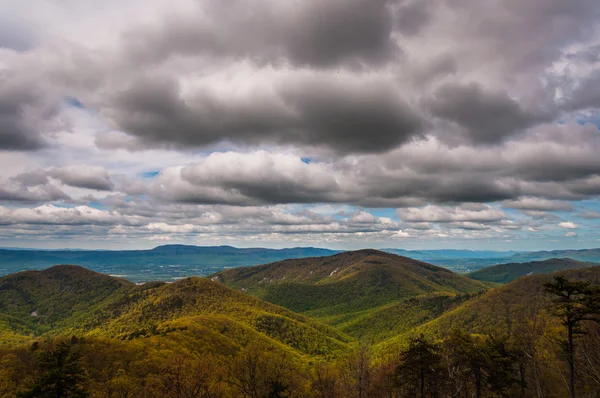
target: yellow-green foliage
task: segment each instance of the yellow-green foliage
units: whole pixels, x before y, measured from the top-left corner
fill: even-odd
[[[373,250],[362,250],[354,252],[347,252],[332,256],[290,260],[254,267],[230,269],[210,277],[229,286],[335,326],[352,336],[374,340],[380,339],[394,333],[393,329],[409,324],[414,325],[413,320],[420,319],[424,322],[440,312],[433,307],[439,306],[446,309],[452,306],[450,297],[467,293],[476,293],[488,289],[487,285],[453,273],[448,270],[408,258]],[[431,310],[433,314],[416,313],[407,320],[400,309],[413,306],[404,300],[417,297],[436,297],[435,293],[442,293],[444,297],[433,301],[424,299],[423,304],[433,304],[431,309],[423,309],[427,313]],[[364,321],[374,326],[365,330],[359,326]],[[380,322],[380,316],[387,317],[386,321]]]

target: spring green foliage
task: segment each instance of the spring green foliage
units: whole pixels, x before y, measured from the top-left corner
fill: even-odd
[[[530,275],[496,289],[418,261],[372,251],[362,251],[336,256],[271,264],[212,276],[215,280],[194,277],[171,283],[151,282],[140,286],[75,267],[57,267],[42,272],[18,274],[0,278],[3,311],[0,318],[0,398],[31,393],[51,384],[51,372],[74,374],[76,391],[86,391],[93,397],[399,397],[565,397],[568,393],[569,362],[564,348],[567,334],[552,294],[544,286],[559,277],[578,286],[583,281],[587,289],[600,284],[600,267],[570,270],[553,275]],[[586,316],[578,325],[577,349],[573,354],[577,397],[594,397],[600,386],[600,327]],[[600,301],[589,296],[580,303],[588,308],[599,306]],[[270,303],[259,297],[279,297],[289,308]],[[321,287],[331,295],[293,296],[300,292],[320,292]],[[227,280],[233,273],[240,284]],[[291,310],[300,307],[302,315]],[[44,365],[43,358],[54,359]],[[41,308],[35,317],[30,312]],[[233,285],[236,290],[216,281]],[[348,302],[345,310],[341,298]]]
[[[230,269],[210,277],[229,286],[335,326],[347,334],[366,340],[380,340],[433,318],[478,292],[487,290],[487,286],[480,282],[455,274],[448,270],[408,258],[373,250],[362,250],[324,257],[289,260],[256,267]],[[408,318],[405,313],[407,309],[412,312]]]
[[[477,280],[505,284],[524,276],[532,274],[549,274],[553,272],[594,266],[594,264],[585,262],[578,261],[567,258],[554,258],[548,260],[517,263],[500,264],[484,268],[467,274],[467,276]]]

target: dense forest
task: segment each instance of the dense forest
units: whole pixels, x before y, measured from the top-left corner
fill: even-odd
[[[362,251],[325,257],[288,261],[228,271],[205,278],[188,278],[172,283],[153,282],[139,285],[74,266],[57,266],[46,270],[17,273],[0,278],[0,397],[332,397],[414,397],[443,398],[500,397],[598,397],[600,393],[600,266],[524,276],[504,285],[485,284],[418,261],[375,251]]]

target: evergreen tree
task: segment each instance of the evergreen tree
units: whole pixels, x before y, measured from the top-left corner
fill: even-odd
[[[39,354],[38,361],[38,367],[41,371],[34,383],[27,391],[19,395],[20,398],[83,398],[88,397],[88,393],[84,389],[83,384],[87,379],[85,371],[80,364],[80,355],[72,351],[70,346],[65,343],[61,343],[56,346],[55,351],[45,351]]]
[[[569,389],[571,398],[575,398],[575,377],[576,373],[575,364],[575,339],[576,335],[583,334],[582,322],[586,320],[597,320],[600,313],[600,291],[598,287],[592,285],[586,281],[570,281],[566,278],[562,276],[556,276],[553,281],[544,284],[545,292],[553,295],[554,315],[558,317],[567,330],[567,359],[569,367]]]
[[[440,387],[445,377],[444,370],[440,363],[442,358],[439,352],[439,345],[429,342],[422,333],[420,336],[410,339],[408,348],[401,353],[402,361],[396,369],[395,376],[398,385],[407,396],[424,398],[428,396],[435,397],[439,396]]]
[[[491,336],[483,337],[475,337],[456,329],[445,342],[445,353],[450,371],[450,376],[453,380],[456,395],[463,393],[467,396],[472,385],[476,398],[482,398],[484,391],[490,391],[501,396],[506,396],[512,387],[520,381],[517,377],[517,358],[507,347],[504,341]]]

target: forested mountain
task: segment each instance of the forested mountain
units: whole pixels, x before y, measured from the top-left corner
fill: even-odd
[[[75,266],[56,266],[43,271],[21,272],[0,278],[0,397],[75,396],[85,395],[36,395],[60,377],[73,391],[88,392],[94,397],[422,397],[567,397],[569,368],[564,352],[566,332],[547,284],[561,276],[574,291],[578,314],[587,314],[577,322],[574,363],[577,397],[593,397],[600,388],[600,328],[593,320],[600,305],[600,267],[567,270],[550,275],[530,275],[496,288],[423,262],[370,249],[322,257],[314,257],[230,270],[206,278],[190,277],[173,283],[153,282],[140,285]]]
[[[151,283],[138,286],[130,282],[100,274],[75,266],[56,266],[43,271],[27,271],[0,278],[0,311],[8,319],[24,320],[30,329],[4,327],[4,333],[17,337],[50,333],[71,333],[125,339],[161,334],[177,325],[217,325],[222,322],[241,324],[238,328],[251,328],[304,353],[328,355],[331,351],[340,350],[348,339],[333,329],[285,309],[233,290],[221,284],[202,278],[192,277],[169,284],[162,282]]]
[[[398,329],[409,327],[436,316],[488,287],[482,283],[456,274],[446,269],[408,258],[375,250],[362,250],[351,252],[346,252],[331,256],[288,260],[260,266],[231,269],[214,275],[210,278],[263,299],[328,323],[353,336],[377,340],[398,333]],[[405,311],[411,311],[413,316],[407,317]]]
[[[554,258],[546,260],[518,263],[499,264],[481,269],[465,275],[473,279],[490,282],[501,283],[507,283],[523,276],[534,274],[548,274],[557,271],[589,267],[596,265],[567,258]]]

